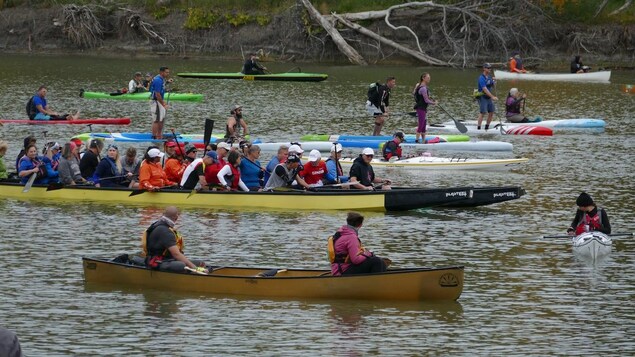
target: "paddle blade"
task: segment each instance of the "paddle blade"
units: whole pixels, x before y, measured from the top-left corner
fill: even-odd
[[[38,173],[32,173],[30,177],[23,190],[22,189],[22,193],[28,193],[31,188],[36,178],[37,174]]]
[[[137,190],[133,190],[129,195],[129,197],[135,196],[147,192],[147,190],[143,189],[135,189]]]
[[[213,129],[214,125],[214,120],[210,119],[206,119],[205,123],[204,138],[204,146],[207,147],[207,146],[210,142]]]
[[[457,120],[453,118],[453,120],[457,129],[459,130],[459,132],[463,134],[467,132],[468,131],[467,127],[464,124]]]

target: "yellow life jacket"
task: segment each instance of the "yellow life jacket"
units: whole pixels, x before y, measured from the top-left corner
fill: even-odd
[[[142,252],[141,256],[145,258],[148,254],[147,245],[147,239],[149,234],[156,228],[156,224],[152,224],[148,229],[144,231],[141,237],[141,246]],[[176,240],[176,244],[180,252],[183,253],[184,251],[184,244],[182,236],[172,227],[168,227],[170,231],[174,233]],[[166,257],[168,254],[168,250],[166,249],[162,252],[162,256]]]

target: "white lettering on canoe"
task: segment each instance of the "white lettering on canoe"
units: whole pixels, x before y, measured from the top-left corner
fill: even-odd
[[[458,191],[456,192],[452,192],[446,193],[446,197],[456,197],[458,196],[463,197],[467,197],[467,192],[465,191]]]
[[[512,198],[517,196],[515,192],[511,191],[509,192],[505,192],[495,193],[493,194],[493,198],[502,197],[512,197]]]

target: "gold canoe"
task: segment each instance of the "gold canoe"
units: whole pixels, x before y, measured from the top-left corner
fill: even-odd
[[[88,284],[113,284],[137,287],[212,294],[303,299],[323,298],[332,299],[385,300],[420,301],[453,301],[458,299],[462,293],[464,276],[464,266],[429,268],[391,269],[384,273],[368,274],[339,277],[330,276],[330,271],[320,270],[282,269],[273,277],[263,277],[257,275],[271,269],[232,267],[221,267],[214,270],[208,275],[201,275],[190,273],[161,272],[140,266],[114,262],[108,259],[83,257],[84,280]]]

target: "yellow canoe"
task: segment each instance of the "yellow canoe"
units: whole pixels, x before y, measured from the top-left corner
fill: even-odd
[[[463,290],[464,266],[431,268],[392,269],[382,273],[337,277],[330,276],[330,271],[320,270],[282,269],[273,277],[263,277],[258,274],[271,269],[232,267],[219,267],[207,276],[190,273],[161,272],[140,266],[114,262],[108,259],[83,257],[84,277],[86,284],[94,285],[99,284],[124,285],[142,288],[224,295],[305,299],[319,298],[334,299],[425,301],[453,301],[459,298]]]

